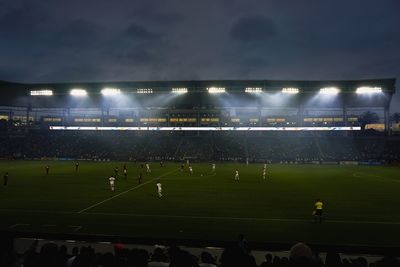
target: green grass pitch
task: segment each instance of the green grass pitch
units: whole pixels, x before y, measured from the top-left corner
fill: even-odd
[[[158,163],[151,163],[152,174],[147,174],[143,169],[143,183],[138,185],[139,164],[127,163],[129,177],[125,181],[122,174],[123,162],[80,162],[79,172],[75,172],[74,162],[2,161],[0,165],[1,178],[6,171],[10,172],[9,185],[0,187],[0,230],[27,231],[84,234],[117,235],[132,237],[173,238],[208,240],[235,240],[241,232],[251,241],[278,242],[291,242],[302,241],[310,243],[379,245],[400,246],[400,168],[393,166],[284,165],[268,165],[266,181],[262,179],[262,164],[217,164],[215,174],[211,169],[211,164],[193,164],[194,175],[190,176],[187,170],[180,172],[178,163],[167,163],[162,169]],[[312,223],[313,202],[319,197],[324,201],[325,220],[321,225]],[[110,191],[108,179],[117,165],[121,175],[117,178],[115,192]],[[159,179],[163,186],[163,198],[158,198],[156,184]],[[234,172],[237,167],[240,172],[240,181],[234,181]],[[45,164],[50,164],[50,174],[45,176]]]

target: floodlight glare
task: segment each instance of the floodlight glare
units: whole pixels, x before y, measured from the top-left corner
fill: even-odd
[[[188,89],[186,88],[172,88],[172,93],[181,94],[183,94],[188,92]]]
[[[299,93],[299,89],[297,88],[282,88],[282,93],[289,94],[297,94]]]
[[[153,89],[149,88],[138,88],[137,91],[137,93],[142,94],[151,94],[153,93]]]
[[[51,90],[46,89],[44,90],[36,90],[30,91],[30,95],[33,96],[51,96],[53,95],[53,91]]]
[[[382,93],[382,88],[380,87],[359,87],[358,89],[357,87],[356,93],[359,94],[367,94]]]
[[[70,94],[72,96],[79,97],[83,97],[87,96],[87,91],[85,89],[81,89],[75,88],[76,89],[71,89]]]
[[[319,92],[322,94],[327,94],[334,95],[339,93],[340,91],[341,90],[335,87],[327,87],[325,88],[321,88]]]
[[[225,88],[219,87],[211,87],[207,88],[207,89],[210,94],[215,94],[224,93],[226,92]]]
[[[245,92],[248,93],[260,93],[262,92],[262,88],[258,87],[247,87],[246,89],[245,87]]]
[[[112,96],[117,95],[121,93],[121,90],[117,88],[105,88],[101,90],[101,94],[105,96]]]

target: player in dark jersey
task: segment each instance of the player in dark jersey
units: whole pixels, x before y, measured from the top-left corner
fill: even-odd
[[[182,163],[181,166],[181,172],[185,171],[184,170],[185,165]]]
[[[160,167],[164,167],[164,162],[162,161],[160,161]]]
[[[116,179],[118,175],[118,167],[115,167],[114,172]]]
[[[142,182],[142,180],[143,176],[141,172],[138,177],[138,183],[141,184]]]
[[[7,186],[8,182],[9,174],[10,173],[6,172],[3,177],[4,179],[4,184],[2,185]]]
[[[76,162],[75,165],[75,171],[77,172],[79,168],[79,162]]]
[[[50,174],[49,173],[50,168],[49,165],[46,165],[45,167],[46,175]]]

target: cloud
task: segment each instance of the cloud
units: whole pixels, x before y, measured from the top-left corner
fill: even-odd
[[[242,43],[246,43],[255,44],[262,43],[271,39],[277,35],[277,28],[274,22],[270,19],[266,17],[260,16],[248,16],[235,21],[230,30],[229,34],[231,39],[238,42]]]
[[[141,25],[135,24],[137,23],[132,23],[131,25],[127,27],[128,28],[124,31],[124,35],[131,38],[135,40],[141,40],[146,41],[154,39],[158,37],[158,34],[155,33],[150,31],[150,30],[145,27]]]

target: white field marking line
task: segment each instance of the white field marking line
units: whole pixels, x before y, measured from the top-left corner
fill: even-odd
[[[163,174],[139,185],[133,187],[129,189],[111,197],[99,202],[92,205],[77,212],[78,213],[80,214],[86,211],[102,204],[120,196],[138,188],[139,188],[155,180],[163,177],[178,171],[178,169],[171,171]]]
[[[228,220],[234,220],[257,221],[285,222],[311,222],[314,220],[310,219],[270,218],[244,217],[234,217],[202,216],[180,215],[171,215],[149,214],[118,213],[92,212],[85,212],[86,215],[93,215],[116,216],[141,217],[166,218],[189,219]],[[353,224],[363,224],[386,225],[400,225],[400,222],[380,221],[365,221],[343,220],[324,220],[324,223]],[[59,211],[37,210],[10,210],[0,209],[0,211],[15,211],[29,213],[64,214],[78,214],[78,212],[69,211]],[[29,225],[31,224],[15,224],[14,227],[18,226]]]
[[[140,214],[118,213],[109,213],[93,212],[89,212],[85,214],[91,215],[120,216],[143,217],[167,218],[190,219],[202,219],[225,220],[239,220],[254,221],[289,222],[312,222],[312,219],[295,219],[273,218],[266,218],[244,217],[229,217],[207,216],[202,216],[180,215],[168,215],[146,214]],[[339,223],[362,224],[375,224],[380,225],[378,224],[391,225],[400,225],[400,222],[371,221],[362,221],[340,220],[324,220],[324,222],[329,223]]]
[[[26,224],[19,223],[12,225],[8,227],[10,229],[21,226],[30,226],[30,224]]]
[[[353,176],[359,178],[368,178],[384,180],[388,180],[392,182],[399,183],[400,181],[400,180],[393,179],[389,178],[382,177],[374,175],[358,173],[353,173]]]
[[[74,229],[73,231],[76,232],[83,228],[82,226],[72,225],[67,226]]]

